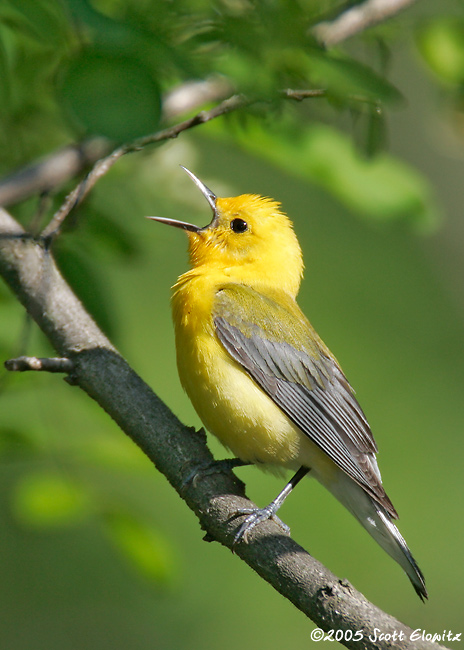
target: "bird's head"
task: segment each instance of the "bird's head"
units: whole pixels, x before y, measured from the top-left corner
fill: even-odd
[[[210,190],[191,172],[184,168],[207,200],[213,212],[213,217],[209,225],[201,228],[190,223],[159,217],[148,217],[157,221],[183,229],[187,232],[189,239],[189,250],[191,266],[195,268],[204,267],[221,271],[231,279],[249,284],[268,284],[277,289],[281,289],[292,295],[296,295],[301,281],[303,266],[301,250],[290,220],[280,209],[280,204],[274,200],[256,195],[247,194],[228,198],[219,198]]]

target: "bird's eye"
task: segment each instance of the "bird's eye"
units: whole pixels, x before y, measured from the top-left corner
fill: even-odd
[[[230,226],[233,232],[238,233],[243,233],[247,231],[248,230],[248,226],[247,222],[239,218],[236,218],[231,221]]]

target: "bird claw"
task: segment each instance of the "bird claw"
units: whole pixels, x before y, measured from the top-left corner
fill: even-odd
[[[197,487],[198,480],[213,473],[214,470],[211,468],[212,463],[196,463],[193,467],[189,472],[182,482],[182,487],[185,487],[191,483],[192,483],[193,487]]]
[[[182,482],[182,487],[184,487],[191,483],[195,488],[199,480],[217,473],[221,473],[228,474],[233,469],[245,463],[243,463],[237,459],[231,458],[221,460],[208,463],[197,463],[193,465],[193,468]]]
[[[275,511],[274,504],[273,504],[261,509],[241,509],[235,513],[234,517],[245,515],[249,515],[241,525],[234,537],[234,547],[242,541],[247,543],[249,534],[256,526],[265,521],[272,519],[282,530],[285,534],[290,535],[290,528],[276,516]]]

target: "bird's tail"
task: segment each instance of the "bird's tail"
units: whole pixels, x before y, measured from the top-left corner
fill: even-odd
[[[387,511],[379,504],[374,501],[362,488],[346,475],[340,475],[338,481],[329,485],[322,481],[332,493],[353,515],[386,552],[403,568],[410,580],[416,592],[422,600],[428,597],[424,577],[412,555],[404,539]]]

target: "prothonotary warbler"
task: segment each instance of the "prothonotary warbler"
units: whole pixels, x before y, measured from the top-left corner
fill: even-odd
[[[248,515],[236,534],[236,543],[245,542],[250,531],[262,521],[272,517],[287,530],[275,515],[286,497],[308,471],[343,504],[391,557],[403,568],[421,599],[427,598],[424,578],[393,520],[398,516],[383,487],[376,459],[377,447],[367,421],[337,361],[309,323],[296,302],[303,271],[302,253],[291,223],[275,200],[247,194],[231,198],[219,198],[193,174],[184,168],[208,201],[213,213],[211,224],[201,228],[189,223],[156,216],[151,219],[185,230],[188,236],[191,270],[181,275],[174,287],[172,300],[178,367],[181,382],[204,425],[237,457],[231,464],[235,466],[253,463],[296,470],[294,477],[267,508],[239,513]]]

